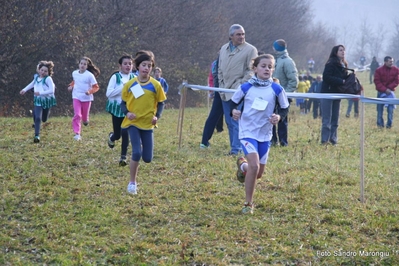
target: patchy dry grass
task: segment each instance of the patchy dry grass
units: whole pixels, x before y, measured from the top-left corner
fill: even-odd
[[[211,149],[205,151],[199,149],[203,125],[207,114],[206,108],[187,109],[185,113],[182,148],[178,148],[177,122],[178,110],[167,109],[155,132],[155,157],[151,164],[141,164],[138,178],[140,194],[133,196],[126,194],[129,173],[128,167],[118,167],[119,148],[109,149],[105,140],[111,127],[109,114],[92,115],[90,127],[83,127],[82,142],[74,142],[69,117],[52,117],[49,124],[42,131],[40,144],[33,144],[33,132],[30,118],[1,118],[0,149],[1,153],[0,172],[0,265],[260,265],[399,265],[399,217],[397,208],[399,183],[396,164],[399,123],[395,120],[391,130],[378,130],[375,125],[375,105],[366,105],[365,177],[366,203],[359,203],[359,119],[345,118],[346,100],[342,100],[339,146],[320,146],[320,120],[313,120],[311,115],[300,115],[295,105],[290,112],[290,146],[285,148],[276,147],[272,149],[265,174],[258,184],[255,198],[256,208],[253,216],[244,216],[240,212],[244,197],[244,186],[235,180],[235,158],[222,155],[228,151],[227,131],[213,136]],[[366,95],[375,96],[374,89],[366,84]],[[361,78],[366,81],[365,73]]]

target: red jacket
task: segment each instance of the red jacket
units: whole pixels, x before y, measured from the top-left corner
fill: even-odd
[[[390,67],[392,68],[388,68],[388,67],[384,65],[380,67],[375,71],[374,82],[376,86],[376,90],[381,92],[385,92],[387,88],[395,92],[395,88],[399,85],[399,69],[395,66]]]
[[[212,64],[211,67],[208,77],[208,86],[210,87],[214,87],[214,83],[212,71]]]

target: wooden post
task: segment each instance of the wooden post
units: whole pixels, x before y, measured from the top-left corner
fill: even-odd
[[[183,96],[184,86],[185,85],[181,84],[178,89],[179,91],[180,96],[179,111],[177,127],[177,133],[176,131],[177,136],[179,134],[181,119],[182,106],[183,102]]]
[[[187,88],[184,86],[183,85],[181,92],[181,96],[179,114],[178,132],[179,134],[179,149],[181,148],[182,138],[182,132],[184,117],[184,113],[186,101],[187,95]],[[182,83],[187,84],[187,82],[185,79]]]

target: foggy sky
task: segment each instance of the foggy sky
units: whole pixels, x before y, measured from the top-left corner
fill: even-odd
[[[360,27],[361,22],[366,19],[374,31],[378,31],[382,27],[387,30],[387,33],[384,42],[384,50],[391,36],[391,33],[394,29],[394,21],[399,21],[399,0],[314,0],[311,4],[315,16],[314,21],[317,23],[321,23],[337,30],[338,42],[344,44],[347,48],[347,50],[354,47],[356,43],[356,34]],[[350,34],[345,36],[341,31],[345,30]],[[355,38],[350,38],[347,36],[355,36]]]

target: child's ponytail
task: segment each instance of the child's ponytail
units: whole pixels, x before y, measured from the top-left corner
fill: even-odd
[[[84,57],[80,59],[82,60],[86,60],[87,62],[87,70],[93,74],[96,78],[100,75],[100,69],[95,65],[94,64],[90,58],[88,57]]]

